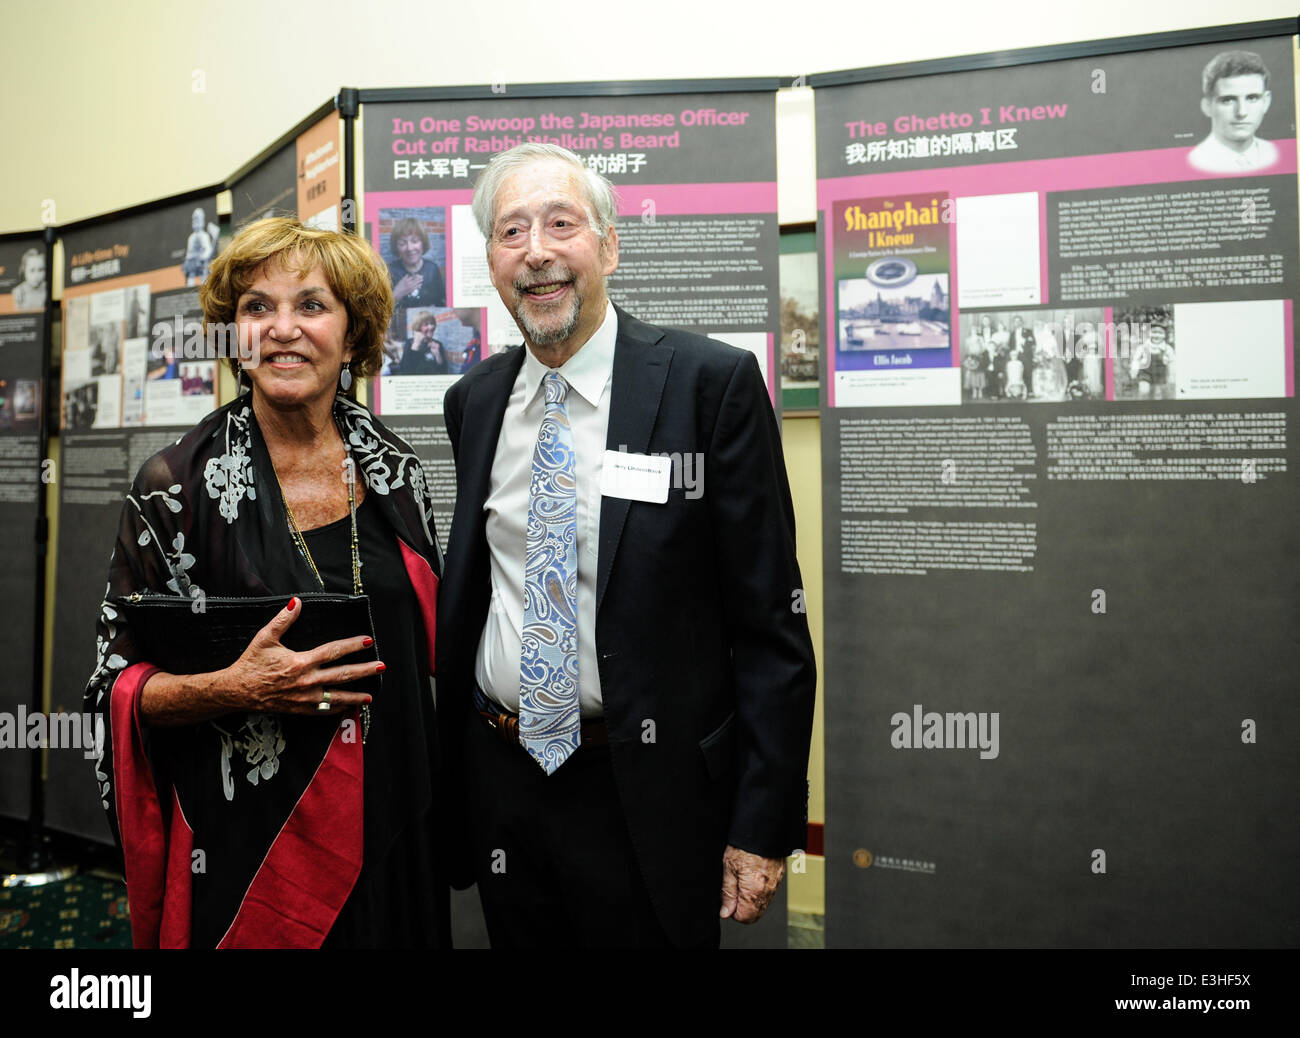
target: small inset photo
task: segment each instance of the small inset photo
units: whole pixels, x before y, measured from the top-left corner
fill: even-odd
[[[1115,347],[1114,370],[1115,399],[1122,400],[1176,399],[1174,315],[1172,305],[1155,305],[1116,310],[1114,320]]]
[[[1105,398],[1105,342],[1104,311],[1100,308],[1027,308],[980,312],[962,312],[960,316],[962,384],[963,402],[1062,402]]]
[[[395,301],[395,311],[389,337],[396,339],[408,330],[407,318],[412,311],[445,307],[447,300],[445,272],[446,266],[446,212],[444,207],[419,207],[415,208],[383,208],[379,210],[378,229],[378,247],[380,255],[388,268]]]
[[[88,381],[65,391],[63,397],[63,415],[62,428],[68,431],[83,431],[95,426],[98,412],[99,394],[99,383],[95,381]]]
[[[838,284],[839,351],[848,352],[908,349],[950,349],[948,274],[917,275],[915,265],[909,260],[890,258],[873,263],[867,278],[841,279]]]
[[[461,375],[481,359],[480,310],[461,308],[431,308],[422,310],[413,309],[404,314],[405,334],[402,339],[390,338],[385,344],[385,358],[381,374],[387,376],[432,375]]]

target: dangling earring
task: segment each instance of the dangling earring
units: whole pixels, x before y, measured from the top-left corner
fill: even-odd
[[[246,382],[245,377],[245,372],[243,367],[237,359],[235,362],[235,370],[237,385],[237,389],[241,392],[248,388],[251,388],[251,382]]]
[[[345,393],[349,391],[353,383],[353,377],[349,367],[345,364],[342,369],[339,378],[339,383],[342,391]]]

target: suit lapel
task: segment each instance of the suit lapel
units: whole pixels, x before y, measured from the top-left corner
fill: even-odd
[[[672,347],[658,344],[665,332],[638,321],[616,307],[618,326],[613,367],[607,449],[613,451],[625,450],[631,453],[646,453],[654,427],[673,352]],[[597,581],[597,614],[602,603],[630,504],[628,499],[608,497],[601,499]]]
[[[491,471],[504,414],[514,382],[523,363],[524,346],[511,351],[506,355],[504,363],[480,377],[471,388],[464,409],[459,448],[459,469],[469,477],[466,496],[466,506],[481,515],[490,484]]]
[[[502,421],[512,387],[523,360],[522,348],[498,359],[486,358],[465,383],[466,395],[460,408],[457,450],[457,495],[449,541],[445,578],[438,593],[446,604],[438,613],[437,667],[443,675],[472,676],[475,652],[487,613],[490,589],[490,566],[483,507],[490,487],[492,466]]]

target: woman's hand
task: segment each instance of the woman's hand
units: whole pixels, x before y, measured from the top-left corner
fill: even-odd
[[[394,288],[394,301],[399,301],[417,291],[422,287],[423,275],[418,273],[408,273],[398,281]]]
[[[178,675],[156,672],[146,683],[141,693],[140,710],[145,722],[159,726],[175,726],[195,723],[236,712],[269,712],[307,714],[337,713],[372,702],[368,694],[343,691],[338,686],[384,671],[384,663],[377,661],[335,667],[330,664],[373,644],[370,636],[359,636],[326,643],[299,653],[285,647],[280,640],[302,612],[302,601],[296,597],[255,636],[237,661],[222,671],[198,675]],[[328,690],[330,695],[328,712],[318,709]]]
[[[302,602],[296,597],[255,636],[239,659],[226,670],[227,680],[223,683],[241,702],[233,709],[287,713],[317,713],[326,691],[330,692],[330,713],[369,703],[372,698],[366,694],[342,691],[338,686],[384,671],[384,663],[375,661],[344,666],[331,666],[336,660],[362,650],[374,642],[368,635],[325,643],[309,651],[297,652],[284,647],[280,640],[301,614]]]

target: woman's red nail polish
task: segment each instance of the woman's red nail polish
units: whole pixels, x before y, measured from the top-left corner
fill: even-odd
[[[386,665],[380,661],[377,665],[377,672],[382,672],[386,669]]]
[[[300,604],[297,596],[293,596],[288,606],[289,611],[293,612],[297,610]]]
[[[370,637],[365,637],[363,644],[366,648],[374,645],[374,639]]]

